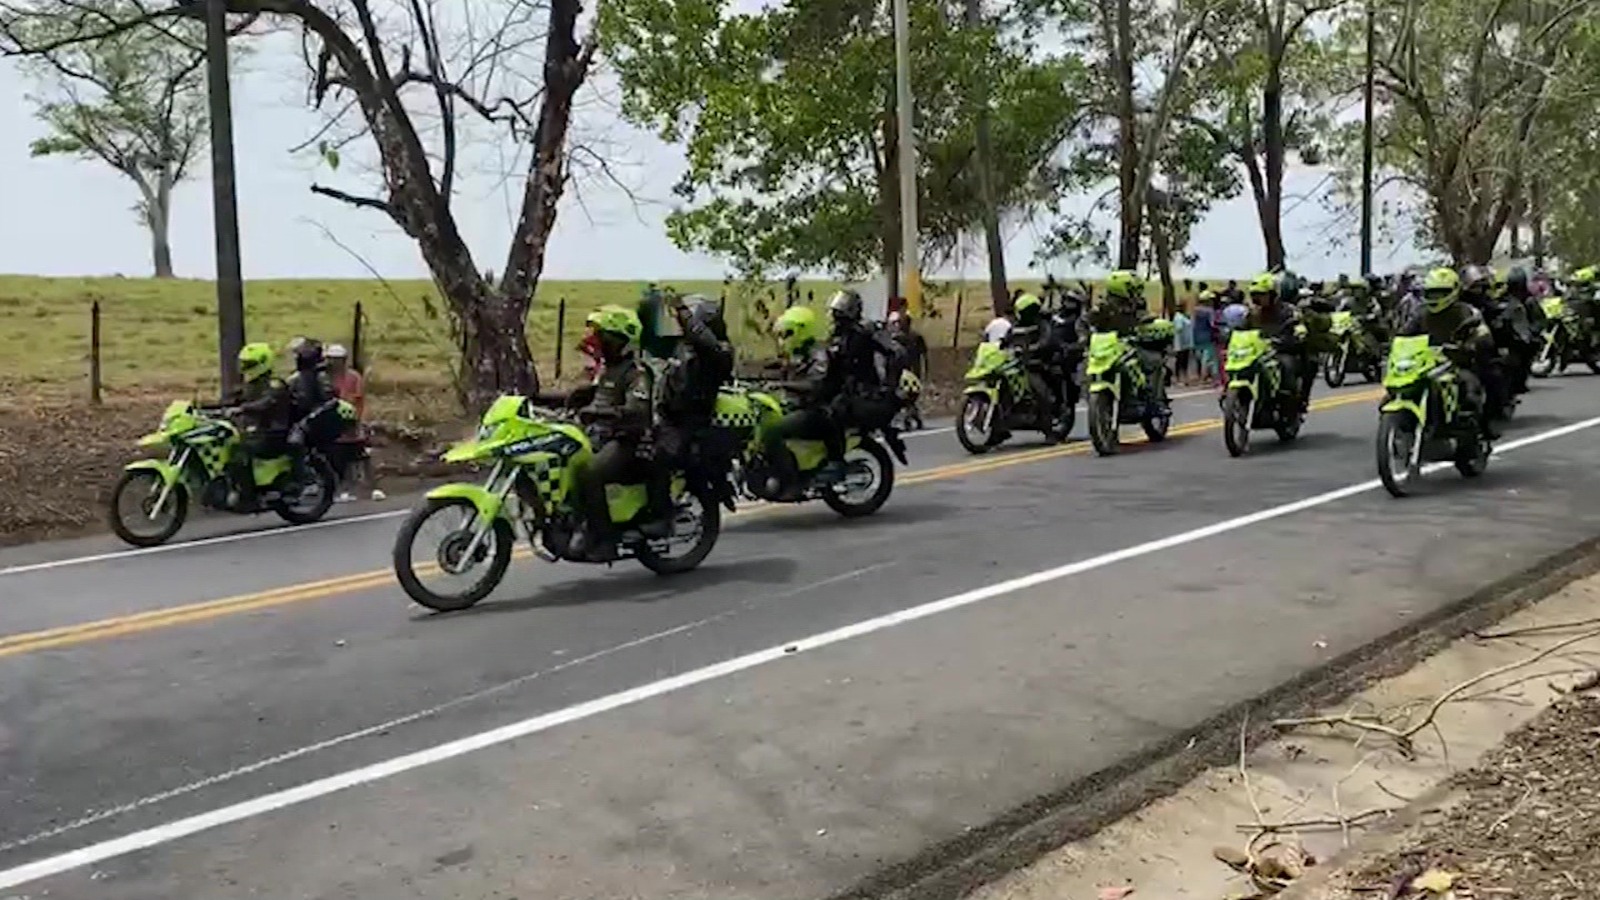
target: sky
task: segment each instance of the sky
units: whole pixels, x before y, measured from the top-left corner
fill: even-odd
[[[387,278],[425,278],[428,274],[413,243],[377,212],[348,207],[309,192],[313,181],[367,194],[376,180],[363,175],[359,149],[333,174],[311,154],[290,152],[322,123],[318,113],[306,108],[302,66],[286,45],[270,45],[249,60],[234,81],[235,135],[243,265],[246,278],[368,278],[374,269]],[[137,190],[125,179],[100,163],[66,158],[29,158],[28,145],[43,132],[27,96],[36,89],[8,60],[0,64],[0,274],[145,276],[150,270],[149,239],[132,212]],[[728,272],[719,260],[678,250],[664,235],[671,186],[683,169],[682,150],[622,123],[603,84],[590,93],[573,126],[582,140],[603,144],[626,188],[588,177],[565,196],[543,276],[550,279],[716,279]],[[502,175],[522,168],[505,143],[481,134],[474,157],[465,160],[456,214],[480,269],[501,269],[521,181]],[[1192,248],[1201,257],[1193,272],[1206,276],[1247,276],[1262,267],[1263,253],[1252,201],[1246,195],[1216,208],[1197,230]],[[1315,199],[1286,201],[1286,241],[1291,267],[1312,278],[1355,272],[1359,254],[1355,239],[1333,242],[1327,233],[1330,216]],[[194,165],[194,178],[177,189],[171,238],[178,275],[206,279],[215,274],[208,157]],[[1040,227],[1023,223],[1006,229],[1008,269],[1013,278],[1073,273],[1067,264],[1032,265]],[[1286,196],[1313,194],[1328,180],[1323,170],[1292,168],[1285,181]],[[1412,263],[1412,250],[1379,245],[1374,252],[1381,269]],[[981,254],[972,253],[959,268],[978,278],[986,271]]]

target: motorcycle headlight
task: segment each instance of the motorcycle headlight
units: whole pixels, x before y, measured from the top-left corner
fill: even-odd
[[[1399,359],[1394,362],[1392,368],[1398,372],[1408,372],[1417,368],[1417,363],[1413,359]]]
[[[489,425],[480,425],[476,433],[476,440],[486,440],[492,437],[497,430],[497,426]]]

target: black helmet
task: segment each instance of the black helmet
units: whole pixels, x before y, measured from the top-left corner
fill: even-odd
[[[727,330],[720,303],[700,294],[690,294],[682,298],[681,303],[688,324],[704,327],[720,341],[727,341]]]
[[[1493,278],[1492,274],[1487,268],[1476,265],[1469,265],[1461,271],[1461,287],[1464,292],[1481,293],[1487,293],[1492,285]]]
[[[1509,291],[1520,296],[1526,296],[1529,291],[1529,273],[1523,266],[1513,266],[1507,273],[1505,279],[1506,286]]]
[[[295,348],[294,355],[296,369],[300,371],[315,371],[323,365],[324,357],[322,344],[318,340],[308,339]]]
[[[835,322],[844,322],[857,323],[861,321],[864,311],[864,303],[859,293],[853,290],[841,290],[830,299],[828,307]]]

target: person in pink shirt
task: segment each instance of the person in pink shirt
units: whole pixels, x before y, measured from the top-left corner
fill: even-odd
[[[365,403],[364,380],[361,374],[350,366],[348,349],[341,345],[332,343],[326,350],[324,355],[328,365],[328,375],[336,397],[355,406],[357,422],[337,440],[337,459],[333,461],[341,480],[341,492],[335,500],[348,503],[355,498],[348,488],[357,472],[368,482],[372,481],[367,448],[368,438],[365,423]],[[373,500],[382,500],[386,495],[374,486],[371,495]]]

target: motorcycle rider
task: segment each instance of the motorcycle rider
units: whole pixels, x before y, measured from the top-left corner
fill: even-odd
[[[672,522],[671,475],[674,470],[696,470],[718,492],[725,503],[732,503],[726,468],[733,448],[716,446],[710,425],[720,387],[731,377],[734,366],[734,353],[719,304],[702,295],[693,294],[683,297],[671,296],[666,300],[682,331],[661,379],[659,400],[656,405],[657,423],[651,440],[651,467],[648,485],[650,515],[639,531],[647,537],[656,538],[668,536]]]
[[[1002,344],[1016,352],[1029,375],[1035,409],[1046,411],[1052,424],[1060,423],[1066,415],[1067,393],[1065,379],[1069,374],[1062,372],[1063,340],[1044,313],[1043,302],[1035,295],[1026,292],[1016,300],[1013,307],[1015,325]],[[1041,383],[1045,390],[1039,391]]]
[[[1093,332],[1115,332],[1132,341],[1140,326],[1153,320],[1145,298],[1145,281],[1136,273],[1129,270],[1118,270],[1109,274],[1105,282],[1105,300],[1091,308],[1084,318]],[[1134,341],[1139,363],[1149,383],[1156,386],[1157,396],[1165,400],[1165,368],[1162,352]]]
[[[783,443],[791,438],[823,440],[828,460],[817,478],[821,483],[834,483],[844,476],[845,431],[852,427],[868,430],[887,427],[901,404],[896,392],[905,361],[898,345],[887,332],[863,322],[864,303],[857,291],[843,290],[828,301],[833,330],[826,345],[822,345],[820,321],[807,307],[793,307],[780,316],[775,328],[786,352],[797,362],[799,378],[788,386],[803,396],[801,408],[781,418],[767,433],[764,453],[772,465],[781,468],[769,480],[769,492],[777,493],[784,483],[793,483],[795,462]]]
[[[241,450],[230,459],[228,473],[230,482],[229,507],[245,510],[253,509],[258,501],[253,469],[253,460],[275,458],[288,452],[287,437],[295,417],[295,404],[288,385],[273,373],[276,355],[270,344],[258,342],[244,345],[237,355],[241,382],[228,401],[234,419],[241,429]]]
[[[1492,298],[1493,275],[1487,268],[1477,265],[1468,265],[1460,272],[1461,299],[1479,312],[1490,333],[1496,347],[1493,357],[1484,361],[1479,371],[1486,395],[1486,410],[1491,418],[1499,418],[1509,406],[1511,386],[1506,364],[1507,358],[1520,352],[1520,348],[1531,342],[1531,335],[1527,335],[1525,317],[1519,320],[1510,316],[1516,310]]]
[[[1566,305],[1578,320],[1581,335],[1585,345],[1582,349],[1585,355],[1595,342],[1596,294],[1600,286],[1600,270],[1593,266],[1577,269],[1569,278],[1567,284]]]
[[[1488,398],[1482,375],[1497,353],[1491,332],[1477,308],[1462,301],[1461,279],[1455,270],[1447,267],[1433,269],[1424,278],[1422,287],[1423,301],[1420,311],[1410,316],[1397,332],[1401,336],[1428,336],[1431,345],[1445,348],[1445,352],[1458,367],[1464,407],[1475,414],[1483,437],[1490,440],[1499,436],[1488,414]]]
[[[1264,272],[1251,281],[1247,289],[1252,307],[1246,327],[1260,330],[1263,336],[1275,346],[1282,368],[1283,385],[1297,397],[1301,414],[1308,412],[1313,373],[1307,341],[1296,330],[1300,322],[1299,312],[1291,299],[1295,291],[1294,278],[1290,276]]]
[[[637,346],[644,329],[636,311],[614,305],[605,305],[590,314],[585,323],[597,339],[603,366],[593,384],[568,394],[540,394],[537,402],[579,407],[579,420],[588,428],[596,452],[576,474],[577,501],[584,520],[568,547],[574,558],[606,563],[618,558],[617,539],[610,516],[605,485],[632,482],[647,476],[640,450],[650,434],[654,377],[637,355]]]

